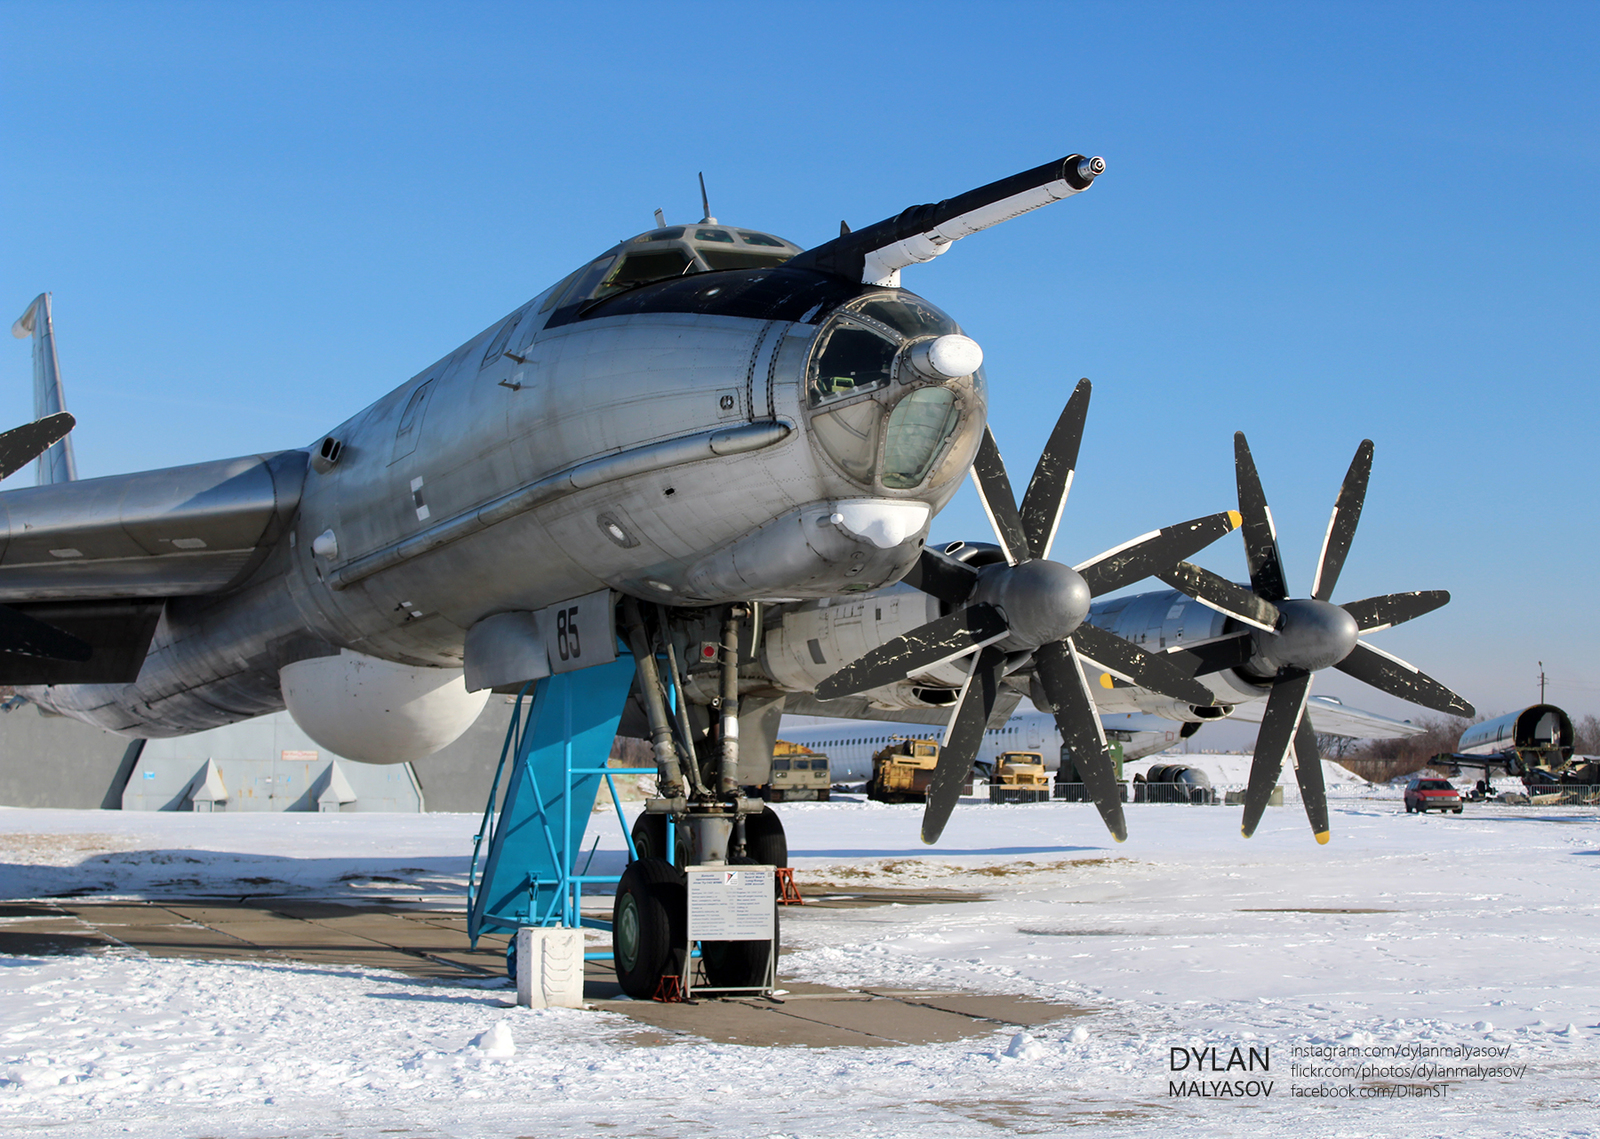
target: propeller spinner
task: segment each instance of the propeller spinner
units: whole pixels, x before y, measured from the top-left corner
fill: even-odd
[[[1179,591],[1254,629],[1194,651],[1179,651],[1200,673],[1238,667],[1250,676],[1265,678],[1270,691],[1246,789],[1242,833],[1248,838],[1257,828],[1286,756],[1292,755],[1308,818],[1318,843],[1329,840],[1329,819],[1319,751],[1306,706],[1313,673],[1330,666],[1392,695],[1449,715],[1472,716],[1473,705],[1413,666],[1365,643],[1361,638],[1439,608],[1450,600],[1447,591],[1425,591],[1384,595],[1335,606],[1330,599],[1349,552],[1364,503],[1373,457],[1373,443],[1361,442],[1338,494],[1309,598],[1290,600],[1272,517],[1244,433],[1235,434],[1236,479],[1251,586],[1248,590],[1187,562],[1157,576]]]
[[[968,654],[976,654],[968,679],[958,697],[929,789],[922,828],[923,842],[936,843],[953,810],[998,698],[1002,679],[1017,654],[1032,653],[1034,667],[1063,737],[1110,832],[1121,842],[1127,834],[1114,768],[1084,670],[1084,659],[1134,683],[1191,703],[1212,704],[1213,694],[1166,660],[1084,622],[1091,600],[1180,562],[1238,525],[1238,513],[1216,514],[1149,533],[1074,567],[1048,559],[1076,466],[1091,390],[1087,378],[1075,388],[1036,467],[1019,510],[993,435],[986,429],[973,468],[974,479],[1006,561],[977,568],[927,548],[905,581],[955,608],[953,612],[882,645],[827,678],[815,690],[821,699],[831,699],[893,683]]]

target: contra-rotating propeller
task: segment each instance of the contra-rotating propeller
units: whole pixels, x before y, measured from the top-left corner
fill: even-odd
[[[1212,515],[1146,534],[1073,568],[1048,558],[1075,471],[1091,390],[1087,378],[1075,388],[1041,456],[1019,510],[994,438],[986,428],[973,468],[974,480],[1006,561],[976,568],[926,548],[905,582],[954,607],[954,611],[878,647],[824,680],[815,691],[821,699],[831,699],[894,683],[968,654],[977,654],[965,685],[959,693],[927,796],[921,839],[930,844],[939,839],[975,758],[1009,664],[1028,652],[1068,749],[1109,830],[1119,842],[1127,835],[1114,768],[1083,668],[1085,658],[1113,674],[1190,703],[1211,704],[1215,696],[1168,661],[1084,622],[1092,599],[1174,565],[1234,528],[1240,517],[1234,512]]]
[[[1169,654],[1197,673],[1237,668],[1270,688],[1245,796],[1242,832],[1248,838],[1257,828],[1286,756],[1292,754],[1308,818],[1319,844],[1330,838],[1327,802],[1315,732],[1305,709],[1313,673],[1330,665],[1387,693],[1446,714],[1472,716],[1471,704],[1415,667],[1359,639],[1439,608],[1450,600],[1448,592],[1439,590],[1383,595],[1335,606],[1329,600],[1348,554],[1363,506],[1373,459],[1373,442],[1362,441],[1343,481],[1329,525],[1309,599],[1290,599],[1272,518],[1244,433],[1235,434],[1236,479],[1251,586],[1248,590],[1187,562],[1157,576],[1174,588],[1252,628],[1229,639]]]

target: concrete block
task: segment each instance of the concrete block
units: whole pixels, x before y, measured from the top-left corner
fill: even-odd
[[[531,1008],[560,1007],[578,1008],[583,1005],[583,935],[580,929],[521,927],[516,933],[517,984],[517,1002],[519,1006]]]

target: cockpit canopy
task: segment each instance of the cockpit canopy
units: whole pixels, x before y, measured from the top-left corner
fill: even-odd
[[[653,282],[713,271],[770,268],[781,264],[802,251],[798,246],[770,234],[714,223],[667,227],[644,232],[624,241],[579,270],[551,290],[540,311],[603,299]]]

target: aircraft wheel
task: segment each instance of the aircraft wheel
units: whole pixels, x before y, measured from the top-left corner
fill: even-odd
[[[781,820],[770,807],[760,813],[747,816],[745,820],[746,853],[752,864],[785,867],[789,866],[786,836]]]
[[[633,999],[646,1000],[655,996],[661,977],[680,972],[686,932],[687,891],[681,873],[660,858],[642,858],[629,864],[618,883],[613,910],[613,951],[615,974],[624,992]]]
[[[641,813],[632,826],[631,833],[636,851],[639,859],[666,859],[666,839],[668,820],[666,815]],[[687,837],[681,829],[676,828],[676,846],[672,863],[681,868],[687,862],[688,850]]]
[[[770,951],[775,961],[779,946],[778,912],[774,901],[774,936],[772,941],[705,941],[701,943],[701,960],[708,988],[746,988],[764,986],[767,982],[767,968]],[[748,865],[757,864],[748,857],[733,857],[729,865]]]

